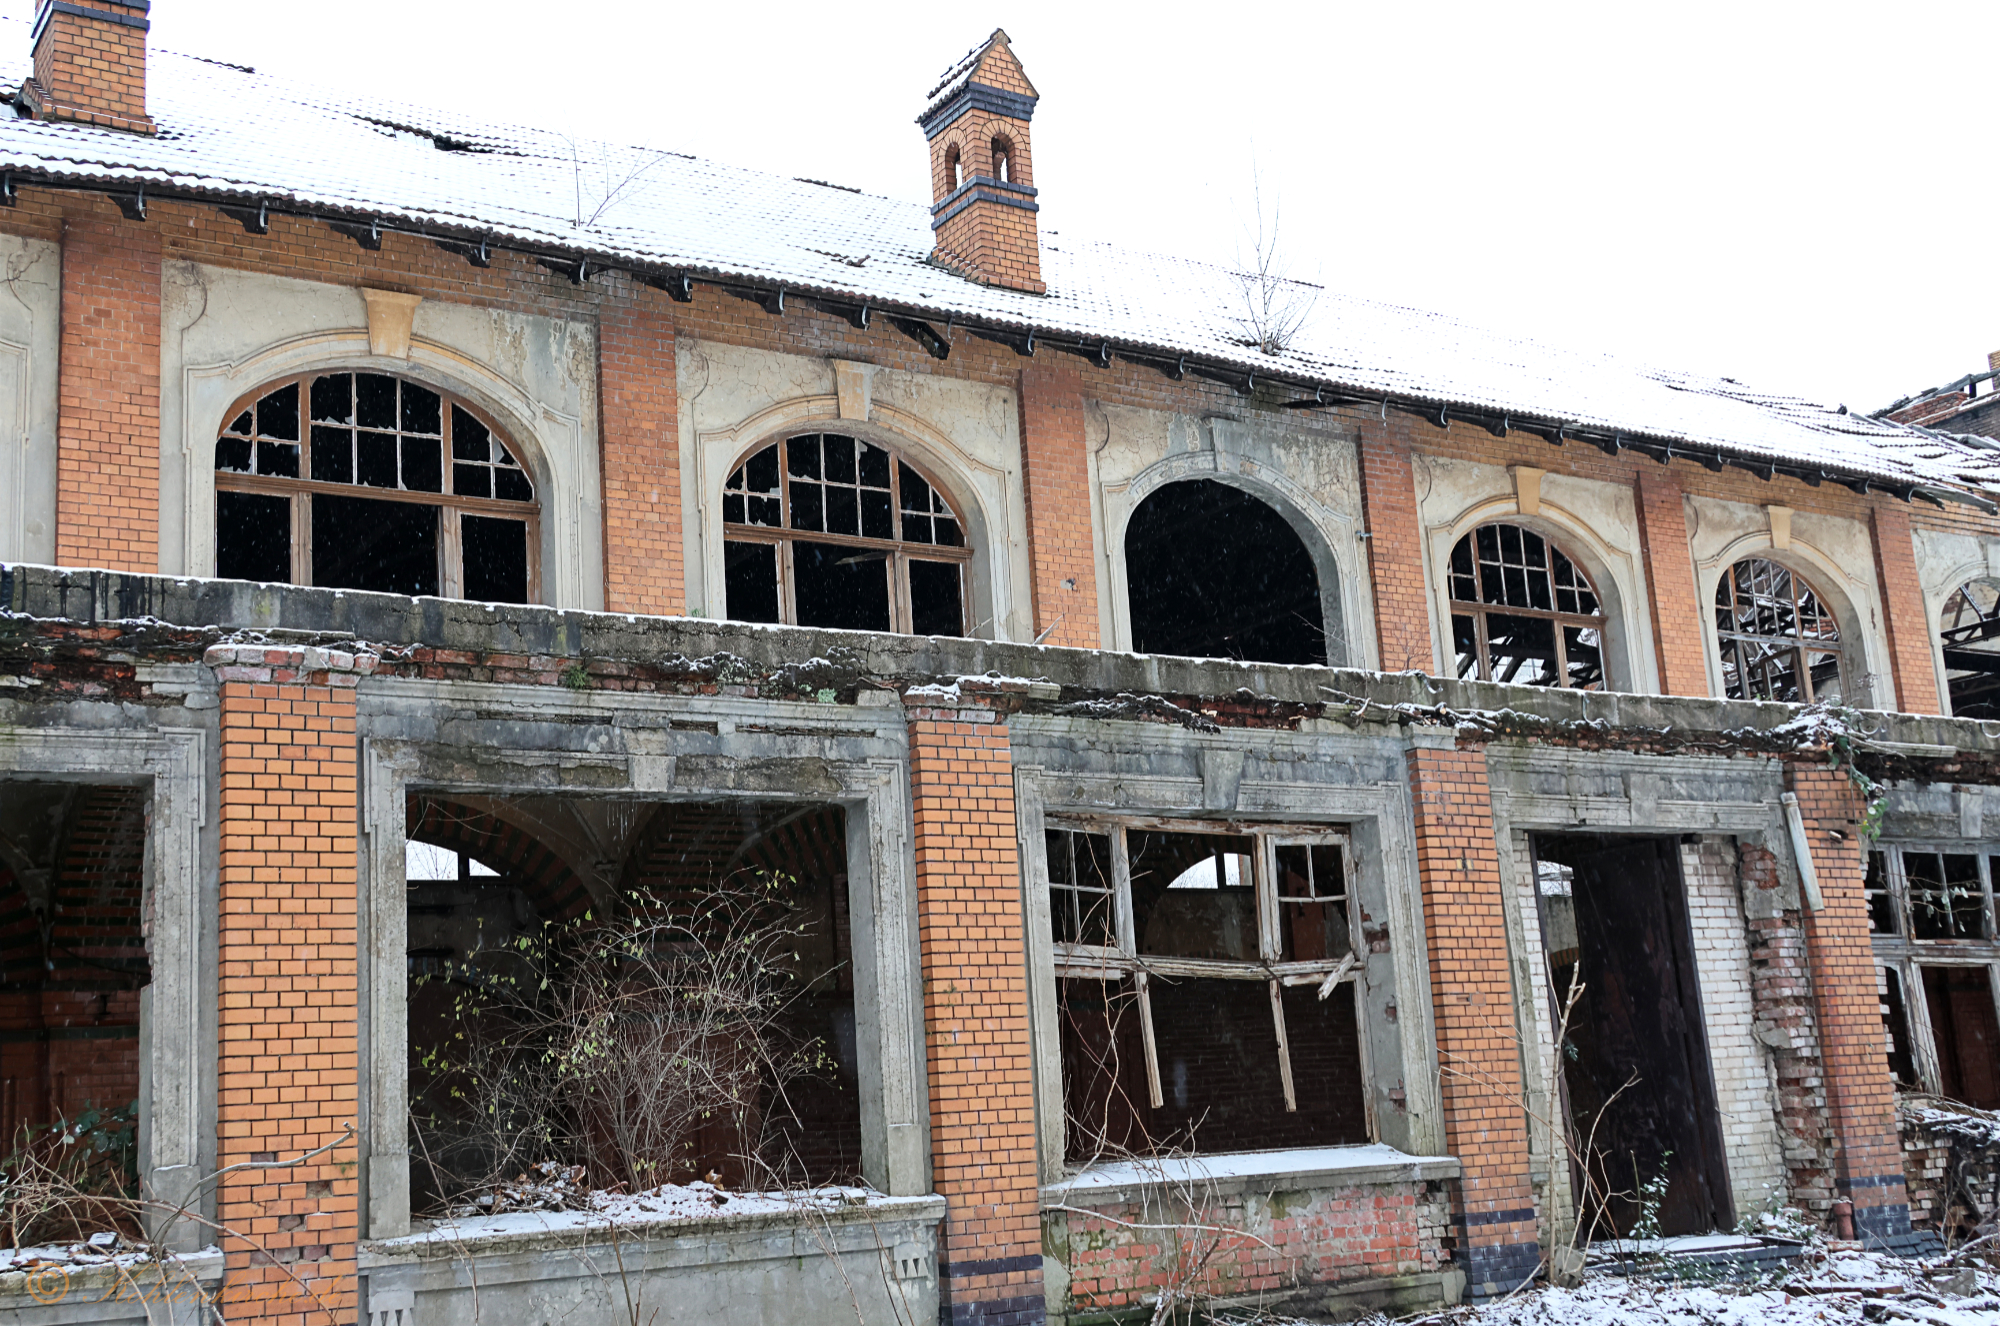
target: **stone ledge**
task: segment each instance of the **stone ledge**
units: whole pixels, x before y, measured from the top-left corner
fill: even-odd
[[[1462,1164],[1454,1157],[1414,1157],[1382,1144],[1373,1144],[1165,1159],[1157,1162],[1118,1162],[1092,1167],[1073,1177],[1041,1187],[1043,1210],[1130,1201],[1166,1184],[1196,1183],[1219,1195],[1255,1190],[1339,1189],[1459,1178]]]
[[[176,1257],[176,1265],[166,1269],[166,1283],[160,1283],[162,1268],[153,1262],[121,1266],[102,1263],[66,1267],[67,1281],[55,1282],[45,1276],[33,1291],[27,1271],[0,1272],[0,1320],[25,1326],[54,1326],[73,1323],[91,1326],[137,1326],[166,1318],[173,1320],[194,1320],[207,1296],[219,1285],[224,1273],[224,1254],[211,1249]]]

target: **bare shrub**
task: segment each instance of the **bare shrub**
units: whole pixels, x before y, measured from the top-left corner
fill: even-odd
[[[0,1164],[0,1209],[10,1246],[17,1248],[48,1243],[84,1242],[99,1232],[133,1237],[139,1232],[131,1203],[137,1192],[136,1151],[137,1101],[121,1110],[87,1108],[73,1119],[60,1118],[52,1125],[22,1128],[12,1152]]]

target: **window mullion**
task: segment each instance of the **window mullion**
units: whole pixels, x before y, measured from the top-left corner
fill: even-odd
[[[312,535],[312,499],[310,494],[300,493],[291,497],[291,519],[292,541],[290,564],[292,584],[312,585],[311,547]]]
[[[1113,882],[1118,933],[1118,948],[1123,956],[1133,962],[1134,984],[1140,1024],[1150,1106],[1153,1110],[1163,1108],[1164,1102],[1155,1031],[1151,1008],[1148,973],[1137,961],[1136,928],[1130,892],[1130,880],[1126,830],[1120,825],[1112,834]]]

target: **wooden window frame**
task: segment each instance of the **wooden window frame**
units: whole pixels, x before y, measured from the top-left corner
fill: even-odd
[[[1965,581],[1948,597],[1940,611],[1938,635],[1946,688],[1954,715],[1959,713],[1961,705],[1960,688],[1967,680],[2000,672],[2000,599],[1996,599],[1994,611],[1990,614],[1983,613],[1971,591],[1977,585],[1994,590],[1992,579],[1981,576]],[[1993,668],[1966,667],[1966,655],[1982,656],[1993,660]],[[1954,613],[1954,605],[1963,604],[1963,610]]]
[[[1445,578],[1450,617],[1472,617],[1474,625],[1477,681],[1493,681],[1487,619],[1489,614],[1550,620],[1554,625],[1556,681],[1549,689],[1605,689],[1608,684],[1608,618],[1601,612],[1595,615],[1513,606],[1502,603],[1457,598],[1452,560],[1459,546],[1471,542],[1475,594],[1484,589],[1486,564],[1479,558],[1476,538],[1481,529],[1508,528],[1539,539],[1549,554],[1561,554],[1601,608],[1605,600],[1595,583],[1576,558],[1541,531],[1507,521],[1486,521],[1471,529],[1454,542],[1446,560]],[[1564,627],[1595,630],[1598,636],[1600,681],[1593,687],[1580,688],[1570,685]],[[1557,602],[1553,562],[1541,570],[1549,581],[1551,604]]]
[[[334,367],[289,375],[264,385],[233,402],[215,432],[215,443],[245,436],[227,431],[246,410],[252,414],[255,440],[255,410],[259,401],[291,385],[299,390],[298,445],[301,475],[309,474],[311,461],[311,384],[321,377],[364,374],[389,378],[435,393],[440,399],[441,493],[238,472],[215,468],[213,449],[209,455],[215,490],[281,496],[289,499],[291,520],[291,584],[311,587],[312,495],[329,495],[439,507],[439,598],[463,599],[462,516],[492,516],[526,523],[528,602],[542,603],[539,484],[521,449],[487,412],[459,396],[417,379],[367,369]],[[513,455],[536,495],[525,502],[453,494],[452,411],[455,406],[473,417]],[[385,431],[360,429],[358,423],[347,423],[349,431]]]
[[[2000,841],[1988,839],[1914,839],[1879,842],[1871,850],[1884,856],[1884,875],[1899,932],[1870,934],[1875,965],[1893,970],[1900,987],[1905,1023],[1903,1029],[1920,1082],[1928,1091],[1940,1089],[1939,1057],[1922,970],[1927,967],[1984,968],[2000,1019],[2000,912],[1996,912],[1996,884],[2000,884]],[[1975,856],[1978,862],[1984,903],[1983,937],[1921,938],[1914,934],[1905,853]]]
[[[1764,700],[1766,696],[1752,693],[1745,655],[1746,645],[1791,652],[1795,677],[1799,679],[1802,698],[1793,703],[1815,704],[1817,696],[1811,673],[1810,654],[1833,654],[1839,693],[1844,699],[1848,688],[1844,646],[1840,636],[1838,619],[1827,599],[1810,580],[1789,565],[1767,557],[1751,556],[1737,559],[1726,568],[1718,584],[1718,596],[1727,593],[1730,621],[1738,620],[1735,570],[1746,563],[1761,562],[1785,572],[1792,586],[1791,611],[1795,624],[1800,618],[1801,591],[1810,595],[1824,617],[1835,625],[1834,637],[1808,637],[1800,633],[1789,636],[1769,636],[1716,626],[1719,664],[1725,668],[1723,683],[1725,698]],[[1740,696],[1728,696],[1727,667],[1733,659]],[[1707,609],[1713,614],[1724,605],[1712,600]]]
[[[780,524],[775,526],[722,521],[724,543],[753,543],[775,545],[779,618],[781,624],[798,625],[793,545],[798,542],[823,543],[885,553],[890,584],[890,634],[914,634],[908,565],[914,561],[955,563],[959,568],[961,637],[970,637],[972,601],[970,567],[973,557],[968,526],[960,510],[926,468],[914,462],[898,450],[856,435],[829,429],[793,432],[748,448],[725,470],[721,497],[730,495],[729,479],[767,449],[778,449]],[[889,457],[891,518],[897,538],[885,539],[793,528],[792,481],[786,448],[795,439],[829,436],[845,437],[884,452]],[[902,537],[905,511],[901,483],[903,465],[909,467],[943,503],[966,541],[956,546],[912,541]]]
[[[1110,837],[1113,945],[1105,946],[1052,942],[1055,979],[1091,979],[1120,983],[1131,979],[1138,1013],[1150,1108],[1165,1107],[1149,989],[1151,976],[1199,979],[1262,980],[1268,984],[1286,1112],[1296,1112],[1297,1104],[1282,998],[1285,986],[1315,985],[1324,999],[1342,984],[1359,984],[1363,953],[1350,835],[1345,829],[1149,818],[1131,820],[1054,814],[1045,821],[1045,832],[1080,832]],[[1259,957],[1254,961],[1166,957],[1139,953],[1132,899],[1127,834],[1135,829],[1253,839],[1251,858],[1257,910]],[[1279,847],[1335,846],[1341,851],[1350,952],[1335,960],[1281,961],[1276,862]],[[1364,1089],[1372,1071],[1363,1000],[1354,999],[1367,1130],[1371,1139],[1377,1136],[1372,1092]],[[1055,889],[1044,855],[1044,891]]]

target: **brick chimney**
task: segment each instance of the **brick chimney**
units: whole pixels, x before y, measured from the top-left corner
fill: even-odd
[[[990,38],[952,66],[930,94],[918,121],[930,142],[933,182],[934,261],[972,281],[1040,294],[1047,290],[1041,278],[1029,124],[1038,96],[1010,48],[1006,32],[996,29]]]
[[[156,127],[146,111],[146,79],[149,0],[42,0],[33,31],[33,75],[22,85],[20,100],[36,119],[76,122],[153,134]]]

